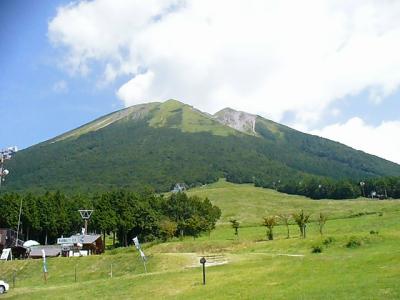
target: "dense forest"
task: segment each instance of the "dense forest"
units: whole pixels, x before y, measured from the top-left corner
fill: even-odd
[[[400,199],[400,177],[389,177],[371,178],[363,181],[347,180],[336,180],[325,178],[306,177],[299,181],[280,181],[268,182],[257,180],[255,182],[255,186],[270,188],[272,188],[284,193],[302,195],[315,199],[351,199],[359,197],[367,197],[381,199],[386,199],[391,198],[396,199]]]
[[[79,209],[94,209],[87,231],[105,234],[116,234],[118,245],[123,246],[130,244],[133,237],[138,235],[142,241],[151,241],[157,239],[166,240],[175,236],[191,236],[196,237],[204,232],[210,232],[214,227],[221,214],[220,209],[212,204],[208,199],[201,199],[197,197],[189,197],[184,193],[178,193],[167,196],[157,195],[149,191],[137,192],[122,190],[118,190],[94,195],[88,195],[78,194],[71,196],[58,192],[47,192],[43,194],[26,194],[8,193],[0,195],[0,228],[8,228],[17,229],[20,204],[22,208],[20,230],[26,240],[33,239],[43,244],[53,243],[62,235],[67,236],[81,232],[83,222],[79,213]]]

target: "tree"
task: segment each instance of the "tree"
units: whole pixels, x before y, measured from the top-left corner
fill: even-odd
[[[8,193],[10,194],[5,194],[1,196],[0,201],[0,212],[1,210],[0,219],[0,226],[6,228],[11,228],[16,230],[17,228],[18,223],[19,207],[21,196],[15,193]]]
[[[289,214],[281,214],[279,215],[280,221],[281,219],[283,223],[286,227],[287,231],[287,237],[285,238],[289,239],[290,237],[289,226],[289,222],[291,218],[291,215]]]
[[[57,205],[51,193],[47,192],[44,196],[39,198],[38,205],[39,203],[40,221],[41,222],[40,226],[44,232],[42,234],[40,241],[46,245],[47,245],[49,241],[54,241],[57,237],[57,213],[56,209]],[[44,241],[43,239],[44,236]]]
[[[187,220],[186,225],[186,231],[188,234],[189,235],[194,237],[192,238],[195,238],[199,236],[201,232],[207,231],[208,225],[207,227],[207,222],[205,218],[200,216],[196,214]]]
[[[177,224],[177,230],[182,238],[185,235],[190,235],[196,237],[202,232],[209,232],[215,228],[216,221],[220,218],[221,212],[217,206],[213,206],[209,199],[202,200],[201,198],[195,196],[189,197],[184,193],[177,193],[171,195],[169,198],[165,199],[162,205],[163,214],[173,221]]]
[[[267,216],[269,217],[264,217],[264,220],[263,225],[267,227],[267,239],[269,240],[273,240],[273,228],[277,223],[277,218],[274,216]]]
[[[37,204],[38,200],[38,197],[34,197],[32,193],[28,193],[23,200],[23,205],[21,221],[25,230],[25,240],[38,239],[38,235],[41,231],[40,222],[40,214],[39,209]]]
[[[240,223],[235,219],[231,219],[230,222],[232,227],[235,231],[234,235],[235,234],[237,237],[238,235],[238,228],[240,227]]]
[[[128,232],[132,229],[134,220],[134,207],[136,200],[132,194],[122,190],[113,193],[114,200],[116,204],[116,210],[118,218],[117,223],[118,232],[117,230],[118,239],[121,245],[126,247],[128,244]]]
[[[118,217],[116,212],[113,206],[113,197],[112,193],[105,193],[95,197],[93,201],[94,203],[94,208],[95,212],[93,215],[93,222],[96,226],[103,234],[103,246],[105,247],[106,234],[116,230]]]
[[[52,199],[53,203],[57,203],[55,206],[55,225],[56,233],[57,237],[58,237],[64,234],[70,233],[70,219],[68,213],[67,200],[65,196],[59,191],[55,192],[57,193],[52,194]]]
[[[177,226],[176,222],[172,221],[168,219],[164,219],[159,222],[159,230],[161,238],[164,241],[166,241],[175,236],[177,230]]]
[[[189,197],[184,193],[177,193],[172,195],[166,199],[163,206],[164,214],[172,220],[177,223],[177,228],[182,239],[184,237],[186,224],[188,220],[194,213],[194,207],[191,206]]]
[[[206,221],[206,226],[205,230],[210,234],[213,229],[215,229],[216,222],[217,222],[221,215],[221,211],[219,207],[212,205],[211,201],[207,198],[205,198],[200,207],[200,214],[205,217]]]
[[[292,216],[294,220],[299,227],[300,231],[300,237],[305,238],[306,238],[306,228],[308,221],[309,223],[310,215],[304,214],[304,212],[302,209],[300,213],[293,213]]]
[[[318,220],[320,234],[322,235],[323,233],[323,228],[327,220],[327,216],[321,212],[320,212]]]

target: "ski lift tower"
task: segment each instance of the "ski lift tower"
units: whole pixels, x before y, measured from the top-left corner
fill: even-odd
[[[85,230],[84,234],[87,234],[87,227],[88,221],[90,218],[92,214],[93,210],[78,210],[81,216],[81,217],[85,222]]]

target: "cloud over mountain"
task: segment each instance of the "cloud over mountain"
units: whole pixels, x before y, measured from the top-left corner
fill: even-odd
[[[127,106],[147,100],[161,100],[172,97],[182,99],[201,108],[213,111],[233,103],[236,108],[263,114],[278,120],[288,111],[294,112],[298,122],[308,122],[318,119],[330,103],[350,94],[355,94],[367,89],[375,100],[394,92],[400,83],[400,50],[400,21],[397,17],[400,12],[400,3],[387,1],[317,1],[300,2],[296,1],[174,1],[98,1],[78,2],[59,9],[56,16],[49,24],[49,35],[54,45],[67,48],[67,67],[72,71],[87,74],[93,63],[101,63],[104,69],[104,77],[110,80],[123,75],[131,77],[117,93]]]
[[[274,1],[254,0],[250,1],[172,0],[155,1],[95,0],[72,3],[59,8],[55,17],[49,22],[48,35],[54,46],[64,50],[65,56],[61,59],[66,69],[73,74],[94,77],[103,84],[125,80],[117,89],[116,94],[126,106],[149,101],[162,101],[170,98],[181,99],[206,111],[213,112],[228,106],[258,114],[280,122],[286,114],[292,116],[291,124],[301,124],[303,128],[311,129],[328,115],[335,104],[347,97],[367,93],[366,102],[379,104],[384,103],[386,97],[396,92],[400,83],[400,1],[336,1],[332,0],[292,1]],[[102,74],[92,74],[93,69],[102,70]]]

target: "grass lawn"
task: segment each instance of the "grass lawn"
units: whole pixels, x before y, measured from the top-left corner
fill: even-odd
[[[236,185],[221,181],[211,185],[191,190],[188,194],[208,197],[222,209],[222,218],[215,231],[196,239],[173,240],[166,243],[145,244],[144,252],[149,256],[146,275],[137,252],[131,247],[107,251],[104,255],[78,258],[58,258],[48,259],[49,275],[47,285],[43,281],[40,260],[4,262],[0,263],[0,279],[5,278],[12,286],[12,274],[16,271],[16,287],[11,289],[9,293],[0,297],[6,299],[63,299],[78,298],[125,299],[129,298],[142,299],[400,299],[400,288],[397,283],[400,276],[400,201],[373,201],[364,199],[344,201],[312,200],[303,197],[286,195],[273,191],[245,185]],[[321,210],[330,216],[324,228],[324,234],[320,236],[318,224],[313,222],[307,226],[307,239],[300,239],[298,228],[290,224],[290,238],[286,239],[286,227],[281,225],[274,227],[274,241],[265,241],[266,229],[259,225],[265,215],[293,212],[301,209],[313,213],[314,219]],[[207,283],[204,287],[201,283],[202,276],[199,260],[204,254],[211,264],[206,268]],[[238,238],[233,234],[233,230],[227,223],[232,216],[241,222]],[[312,246],[322,246],[322,253],[311,253]],[[350,240],[356,241],[355,247],[346,247]],[[75,267],[77,271],[77,279],[75,283]],[[111,278],[111,264],[114,273]],[[371,231],[380,233],[371,235]]]

